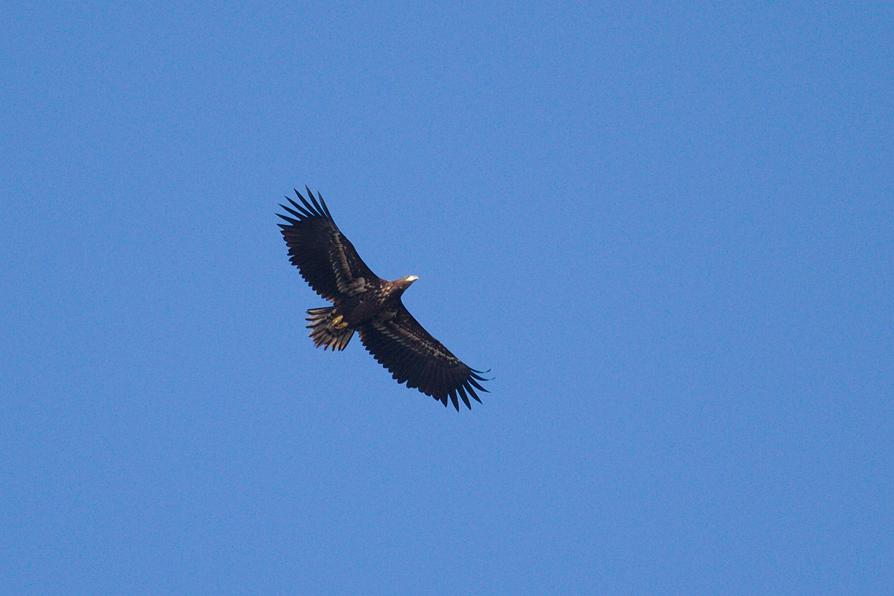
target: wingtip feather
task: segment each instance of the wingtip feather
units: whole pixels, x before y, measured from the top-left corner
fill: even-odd
[[[293,189],[297,196],[304,206],[309,212],[311,216],[316,215],[315,211],[311,204],[308,201],[297,189]]]
[[[320,202],[327,217],[331,220],[332,216],[327,206],[322,195],[318,190],[318,197]]]
[[[318,214],[321,216],[323,216],[322,209],[317,201],[317,199],[307,185],[305,187],[308,195]]]
[[[449,392],[449,396],[452,403],[457,412],[458,410],[459,412],[458,398],[457,400],[456,390],[452,388]]]
[[[477,402],[482,403],[481,399],[478,397],[471,385],[466,385],[466,389],[470,396],[477,401]]]
[[[473,385],[478,389],[484,392],[489,393],[489,391],[480,384],[471,376],[468,379],[469,383]]]
[[[463,385],[460,385],[457,389],[459,396],[468,409],[471,410],[471,405],[469,400],[467,396]]]
[[[299,223],[299,221],[279,213],[276,213],[277,216],[286,221],[290,223],[288,224],[294,225]],[[283,224],[279,224],[280,226],[285,227],[290,227],[288,226],[283,226]]]
[[[305,208],[297,203],[289,197],[285,197],[291,205],[302,214],[303,217],[310,217],[311,215]]]

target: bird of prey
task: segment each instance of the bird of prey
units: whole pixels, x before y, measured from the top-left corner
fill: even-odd
[[[373,357],[389,371],[394,379],[439,401],[446,407],[449,400],[457,411],[460,400],[471,410],[470,398],[481,403],[476,391],[487,391],[481,384],[485,371],[474,370],[460,360],[422,327],[402,303],[401,295],[419,277],[411,275],[391,281],[381,279],[364,263],[351,243],[338,228],[322,196],[306,187],[307,199],[296,189],[297,202],[287,196],[288,205],[279,204],[288,214],[277,214],[285,223],[278,223],[287,246],[290,260],[313,290],[322,297],[332,302],[332,306],[309,309],[307,320],[311,338],[316,346],[325,349],[344,350],[355,332],[359,332],[360,340]]]

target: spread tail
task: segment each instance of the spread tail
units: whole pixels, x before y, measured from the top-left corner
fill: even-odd
[[[353,328],[349,327],[339,314],[337,314],[334,307],[308,308],[307,326],[310,330],[310,336],[316,347],[323,347],[323,349],[344,350],[348,344],[354,332]]]

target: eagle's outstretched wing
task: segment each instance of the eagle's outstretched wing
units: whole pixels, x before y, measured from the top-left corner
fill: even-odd
[[[486,380],[478,371],[467,366],[424,329],[401,303],[397,310],[375,319],[359,328],[361,341],[374,358],[392,373],[394,379],[438,400],[447,406],[448,396],[458,411],[458,397],[471,410],[469,396],[480,402],[475,390],[488,391],[478,382]]]
[[[320,193],[316,198],[307,186],[308,201],[295,189],[300,204],[286,196],[291,206],[279,205],[294,217],[278,214],[287,224],[279,224],[284,239],[287,244],[291,263],[297,267],[301,275],[314,291],[328,300],[334,300],[366,291],[368,285],[379,279],[362,260],[351,243],[340,231],[334,221]]]

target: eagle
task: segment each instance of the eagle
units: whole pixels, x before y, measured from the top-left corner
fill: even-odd
[[[287,247],[290,261],[313,290],[333,305],[307,309],[309,334],[316,347],[341,351],[345,349],[356,331],[368,352],[389,371],[397,382],[416,389],[447,406],[449,400],[458,412],[460,400],[471,410],[470,398],[481,402],[475,390],[487,392],[481,383],[487,380],[483,375],[490,371],[474,370],[458,358],[422,327],[402,303],[401,296],[419,277],[412,275],[389,281],[380,278],[365,264],[354,247],[337,226],[321,194],[314,195],[306,185],[307,199],[295,188],[297,202],[286,195],[289,205],[279,204],[287,214],[276,213],[285,223],[278,224]]]

